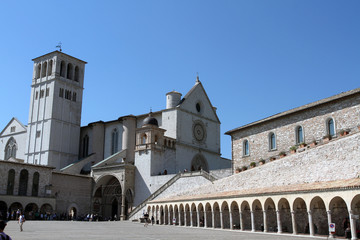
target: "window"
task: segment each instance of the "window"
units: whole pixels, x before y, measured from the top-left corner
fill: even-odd
[[[276,150],[276,137],[274,133],[270,133],[269,136],[269,149],[272,150]]]
[[[5,150],[5,160],[7,160],[12,157],[15,158],[16,158],[17,146],[15,139],[11,137],[6,145]]]
[[[50,96],[49,95],[49,88],[46,88],[46,97]]]
[[[64,93],[64,89],[62,88],[60,88],[59,91],[59,97],[63,97]]]
[[[12,169],[10,171],[9,169],[8,176],[7,191],[7,195],[12,195],[14,194],[13,190],[14,192],[14,187],[15,175],[15,171],[16,170]]]
[[[39,138],[41,134],[41,131],[37,131],[36,134],[36,138]]]
[[[89,140],[89,139],[88,135],[85,135],[82,142],[83,142],[82,155],[84,157],[88,156]]]
[[[72,101],[76,102],[77,95],[76,92],[73,92]]]
[[[44,62],[42,66],[42,72],[41,77],[45,77],[46,75],[47,66],[47,62]]]
[[[18,195],[21,196],[26,196],[27,194],[28,178],[28,171],[24,169],[22,171],[21,169],[20,175],[19,186],[19,190]]]
[[[32,196],[38,196],[39,182],[39,173],[37,172],[35,172],[33,176],[32,192]]]
[[[75,68],[75,75],[74,80],[78,82],[79,80],[79,68],[77,65]]]
[[[244,140],[243,145],[243,156],[249,156],[249,144],[248,140]]]
[[[12,127],[11,128],[11,132],[15,132],[16,127],[14,126]]]
[[[69,63],[67,67],[67,78],[71,80],[72,80],[72,74],[73,68],[72,64]]]
[[[37,79],[40,78],[41,68],[41,64],[38,64],[37,66],[36,73],[36,77]]]
[[[65,63],[64,61],[61,61],[60,68],[60,75],[61,77],[65,77],[65,66],[66,68]]]
[[[39,99],[38,98],[38,91],[36,91],[35,94],[35,100]]]
[[[41,90],[40,93],[40,98],[43,98],[44,96],[44,90]]]
[[[52,74],[53,60],[51,60],[49,61],[48,70],[48,76],[51,76]]]
[[[141,144],[146,144],[146,140],[147,136],[145,133],[142,137],[141,142]]]
[[[303,128],[300,126],[299,125],[296,129],[296,144],[299,144],[304,142],[303,132]]]
[[[327,120],[327,132],[329,135],[334,136],[335,134],[335,129],[334,120],[331,118]]]
[[[112,140],[111,151],[111,155],[116,154],[114,153],[118,152],[118,130],[115,128],[112,132]]]

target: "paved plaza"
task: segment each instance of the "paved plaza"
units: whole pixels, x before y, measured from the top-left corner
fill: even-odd
[[[280,235],[273,233],[266,234],[225,230],[209,229],[185,227],[156,225],[145,227],[139,223],[124,221],[126,222],[91,222],[47,221],[28,221],[24,223],[24,231],[20,233],[18,224],[14,221],[10,221],[4,231],[11,236],[13,240],[29,240],[27,239],[46,240],[81,239],[88,240],[92,239],[100,240],[104,239],[149,240],[195,240],[204,239],[209,240],[216,239],[237,240],[241,239],[248,240],[293,240],[326,239],[326,237],[311,238],[306,236],[294,236],[290,234],[284,234]]]

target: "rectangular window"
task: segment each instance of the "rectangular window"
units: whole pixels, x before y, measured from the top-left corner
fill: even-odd
[[[40,93],[40,98],[43,98],[44,96],[44,90],[41,90]]]
[[[38,98],[38,91],[36,91],[35,94],[35,100],[39,99]]]
[[[11,128],[11,132],[15,132],[16,127],[14,126],[12,127]]]
[[[36,134],[36,138],[39,138],[41,134],[41,131],[37,131]]]
[[[46,97],[50,96],[49,95],[49,88],[47,88],[46,91]]]
[[[76,92],[73,92],[72,101],[76,102],[76,98],[77,96]]]
[[[60,88],[59,93],[59,97],[63,97],[62,98],[64,97],[64,89],[62,88]]]

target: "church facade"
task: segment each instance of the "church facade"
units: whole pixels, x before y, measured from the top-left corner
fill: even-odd
[[[221,158],[220,149],[220,121],[209,99],[201,82],[197,78],[195,84],[183,98],[180,92],[173,91],[166,94],[166,109],[135,116],[130,114],[108,122],[98,121],[81,127],[81,115],[85,68],[86,62],[59,51],[55,51],[34,59],[34,68],[32,82],[28,124],[24,125],[14,117],[0,134],[0,150],[2,185],[0,204],[3,213],[16,208],[27,209],[27,212],[40,210],[44,204],[52,211],[63,212],[80,215],[91,212],[107,218],[126,219],[135,207],[140,205],[166,184],[179,178],[179,172],[200,172],[205,180],[210,173],[220,177],[231,174],[231,161]],[[14,198],[19,196],[32,196],[26,201]],[[43,198],[40,205],[38,198]]]

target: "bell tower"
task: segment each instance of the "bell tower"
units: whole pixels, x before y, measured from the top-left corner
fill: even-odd
[[[26,151],[26,162],[28,163],[52,166],[60,169],[73,162],[78,159],[82,103],[83,88],[84,80],[85,62],[59,51],[55,51],[33,59],[34,65],[31,92]]]

